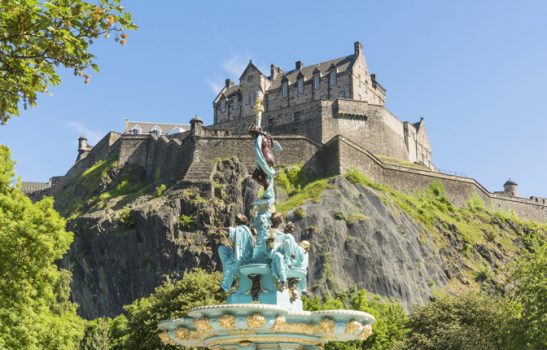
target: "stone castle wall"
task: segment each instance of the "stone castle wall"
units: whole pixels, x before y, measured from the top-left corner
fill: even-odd
[[[424,189],[434,181],[439,181],[444,185],[447,197],[455,204],[460,206],[465,204],[473,194],[480,196],[486,205],[493,209],[507,211],[513,210],[517,215],[523,218],[547,223],[547,205],[537,203],[532,200],[491,193],[475,180],[471,178],[450,175],[428,170],[422,170],[400,166],[385,164],[368,151],[346,138],[337,136],[326,145],[323,150],[325,159],[336,159],[337,161],[327,169],[326,175],[343,174],[346,170],[354,168],[362,172],[373,181],[393,187],[400,191],[408,193]]]

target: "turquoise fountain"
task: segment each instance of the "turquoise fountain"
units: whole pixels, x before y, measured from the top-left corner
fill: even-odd
[[[198,307],[190,310],[187,317],[162,321],[159,325],[160,337],[164,343],[189,347],[206,347],[212,349],[254,350],[259,349],[316,349],[329,341],[366,340],[372,333],[372,324],[375,320],[370,314],[349,310],[327,310],[311,312],[303,310],[301,296],[308,293],[306,289],[309,242],[303,241],[298,244],[294,237],[295,225],[289,222],[282,228],[283,215],[275,212],[274,174],[275,152],[281,151],[281,146],[266,132],[261,130],[262,103],[258,100],[255,108],[257,115],[256,124],[248,130],[255,139],[254,150],[257,166],[252,178],[264,188],[263,195],[254,203],[252,221],[248,222],[247,218],[241,214],[236,217],[236,226],[224,229],[227,234],[225,245],[218,247],[223,269],[221,287],[229,294],[226,304]]]

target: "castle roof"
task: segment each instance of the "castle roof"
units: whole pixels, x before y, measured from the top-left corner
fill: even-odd
[[[173,130],[180,132],[190,130],[190,124],[182,124],[160,123],[154,122],[134,121],[124,120],[124,133],[127,133],[136,126],[140,129],[140,133],[143,134],[151,133],[154,128],[158,128],[161,130],[161,134],[167,134]]]
[[[23,181],[21,185],[21,191],[24,193],[31,193],[37,191],[43,190],[48,188],[51,187],[51,183],[47,182],[31,182]]]
[[[300,72],[303,74],[305,80],[310,80],[313,76],[315,71],[317,70],[323,75],[329,71],[330,71],[332,66],[336,67],[338,73],[346,72],[353,62],[356,55],[352,55],[341,57],[309,66],[306,66],[300,69],[294,69],[294,70],[276,75],[276,76],[268,90],[280,88],[283,80],[287,79],[290,85],[291,84],[295,83],[297,79]]]
[[[272,81],[272,76],[266,78],[272,82],[266,91],[277,89],[281,87],[283,81],[287,80],[289,84],[295,83],[300,76],[303,76],[305,80],[311,80],[315,74],[319,73],[322,77],[329,72],[332,68],[336,68],[337,73],[344,73],[350,69],[355,59],[355,54],[352,55],[344,56],[319,63],[292,70],[287,72],[279,71],[279,72]],[[233,85],[229,86],[224,86],[213,102],[216,103],[221,96],[227,97],[228,98],[238,93],[240,88],[239,85]],[[251,61],[242,75],[250,68],[254,68],[260,72],[260,71]]]
[[[514,181],[510,179],[508,179],[504,184],[504,186],[513,185],[513,186],[517,186],[518,184]]]

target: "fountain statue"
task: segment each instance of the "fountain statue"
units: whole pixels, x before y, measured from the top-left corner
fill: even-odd
[[[190,347],[207,347],[213,349],[253,350],[258,349],[316,349],[328,341],[364,340],[371,335],[374,318],[367,313],[349,310],[304,311],[301,296],[308,295],[307,287],[308,257],[310,246],[308,241],[295,242],[295,224],[288,222],[283,227],[283,214],[275,212],[274,167],[276,162],[275,153],[283,150],[270,134],[261,129],[262,101],[258,100],[255,107],[257,123],[249,128],[249,134],[255,139],[253,151],[258,165],[251,176],[263,189],[263,193],[254,203],[250,222],[244,214],[237,215],[235,227],[220,229],[227,235],[225,245],[221,245],[218,250],[223,270],[221,286],[228,294],[227,303],[194,308],[188,313],[188,317],[162,321],[159,325],[161,341],[169,344]],[[255,240],[252,232],[256,233]]]

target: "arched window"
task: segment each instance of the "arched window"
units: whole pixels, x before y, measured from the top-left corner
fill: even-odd
[[[313,82],[314,88],[315,90],[319,90],[320,88],[320,77],[321,76],[318,75],[314,76],[314,78]]]
[[[298,92],[299,94],[303,94],[304,92],[304,80],[303,78],[299,78],[298,81]]]
[[[286,81],[285,80],[282,84],[282,95],[283,97],[287,97],[288,95],[288,82]]]
[[[336,85],[337,81],[337,75],[336,70],[331,70],[330,75],[330,85],[332,86]]]

